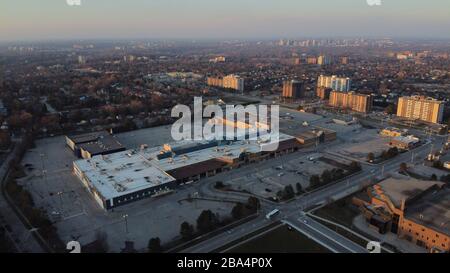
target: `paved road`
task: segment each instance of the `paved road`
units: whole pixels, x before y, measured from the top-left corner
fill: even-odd
[[[2,192],[1,191],[0,198],[0,213],[1,217],[0,224],[4,227],[7,232],[7,236],[12,240],[14,245],[18,252],[41,253],[45,252],[40,245],[32,235],[30,230],[27,229],[13,210],[10,206]],[[15,149],[9,154],[7,158],[0,167],[0,178],[2,183],[8,169],[9,162],[11,161],[17,151],[18,145],[16,145]]]
[[[217,249],[229,243],[240,239],[244,236],[262,228],[266,227],[272,223],[272,221],[267,220],[263,215],[253,220],[243,224],[235,228],[228,232],[224,232],[208,240],[199,243],[189,248],[180,251],[180,253],[207,253],[212,252]]]
[[[368,251],[364,248],[352,241],[321,224],[309,217],[305,215],[298,216],[292,216],[285,220],[283,222],[289,225],[313,240],[335,253],[367,253]]]
[[[325,238],[319,233],[312,231],[317,230],[323,231],[326,227],[312,220],[313,226],[306,225],[298,220],[301,212],[315,205],[328,202],[330,198],[337,200],[358,191],[366,184],[380,179],[388,173],[398,170],[401,163],[405,162],[412,163],[416,163],[422,161],[430,151],[432,143],[427,143],[411,151],[398,155],[398,156],[379,165],[372,166],[364,164],[362,172],[348,179],[308,194],[303,195],[288,203],[284,204],[273,203],[265,200],[262,203],[262,212],[268,212],[277,207],[281,212],[277,220],[288,220],[292,222],[301,229],[314,235],[321,240],[328,242],[332,251],[346,251],[363,252],[367,251],[359,246],[351,245],[347,242],[344,247],[329,242],[331,241],[342,242],[342,235],[328,229]],[[271,222],[262,216],[233,230],[232,234],[223,233],[184,250],[181,252],[192,253],[202,253],[211,252],[232,241],[236,240],[261,228],[268,226]],[[197,186],[199,191],[205,195],[211,195],[217,198],[228,198],[232,197],[245,199],[248,195],[240,193],[226,193],[215,191],[210,182],[206,181]],[[440,137],[434,140],[435,145],[440,145]],[[243,170],[243,173],[255,171],[250,168],[247,170]],[[220,176],[215,176],[215,181],[220,180]]]

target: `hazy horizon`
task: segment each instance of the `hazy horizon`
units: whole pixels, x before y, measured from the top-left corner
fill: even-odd
[[[31,1],[3,0],[0,4],[0,41],[90,40],[135,39],[177,39],[184,40],[269,39],[311,37],[374,37],[450,39],[450,1],[446,0],[421,1],[417,0],[382,0],[382,6],[369,6],[365,0],[230,0],[226,1],[202,0],[81,0],[82,6],[69,6],[65,0],[47,0]]]

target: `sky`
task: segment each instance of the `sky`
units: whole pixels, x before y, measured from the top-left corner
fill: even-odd
[[[404,38],[450,38],[450,0],[382,0],[381,6],[369,6],[366,0],[81,0],[81,6],[69,6],[65,0],[0,0],[0,41],[29,40],[137,38],[170,39],[268,39],[314,37],[381,37]]]

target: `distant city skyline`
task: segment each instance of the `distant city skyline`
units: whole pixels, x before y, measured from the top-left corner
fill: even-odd
[[[0,41],[71,39],[257,39],[270,39],[304,37],[357,37],[430,38],[450,38],[450,1],[444,0],[421,1],[417,0],[383,0],[381,6],[369,6],[366,0],[229,0],[225,1],[201,0],[81,0],[81,6],[70,6],[63,0],[18,1],[6,0],[0,3]]]

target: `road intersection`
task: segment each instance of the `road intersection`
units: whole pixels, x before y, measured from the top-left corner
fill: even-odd
[[[439,145],[443,144],[441,137],[438,136],[427,141],[422,145],[412,150],[400,154],[394,158],[377,165],[363,163],[361,172],[351,177],[312,192],[306,193],[297,197],[289,202],[285,203],[277,203],[264,199],[260,199],[261,203],[261,209],[259,217],[234,229],[232,233],[223,233],[184,250],[181,252],[201,253],[212,252],[227,244],[265,227],[276,221],[282,221],[300,231],[325,246],[333,252],[356,253],[364,253],[368,251],[352,241],[333,231],[304,214],[310,208],[325,204],[331,200],[336,200],[354,193],[358,191],[372,183],[382,180],[387,174],[397,171],[401,163],[408,163],[413,164],[420,163],[428,154],[432,148],[439,148]],[[251,194],[236,192],[225,192],[214,189],[212,181],[205,181],[197,185],[199,192],[204,196],[210,196],[216,198],[229,199],[229,198],[246,200]],[[269,220],[264,217],[264,214],[274,209],[279,209],[280,213],[275,219]],[[242,175],[255,170],[250,167],[246,170],[242,171]],[[220,180],[221,177],[214,177],[213,180]],[[222,174],[225,178],[227,174]]]

